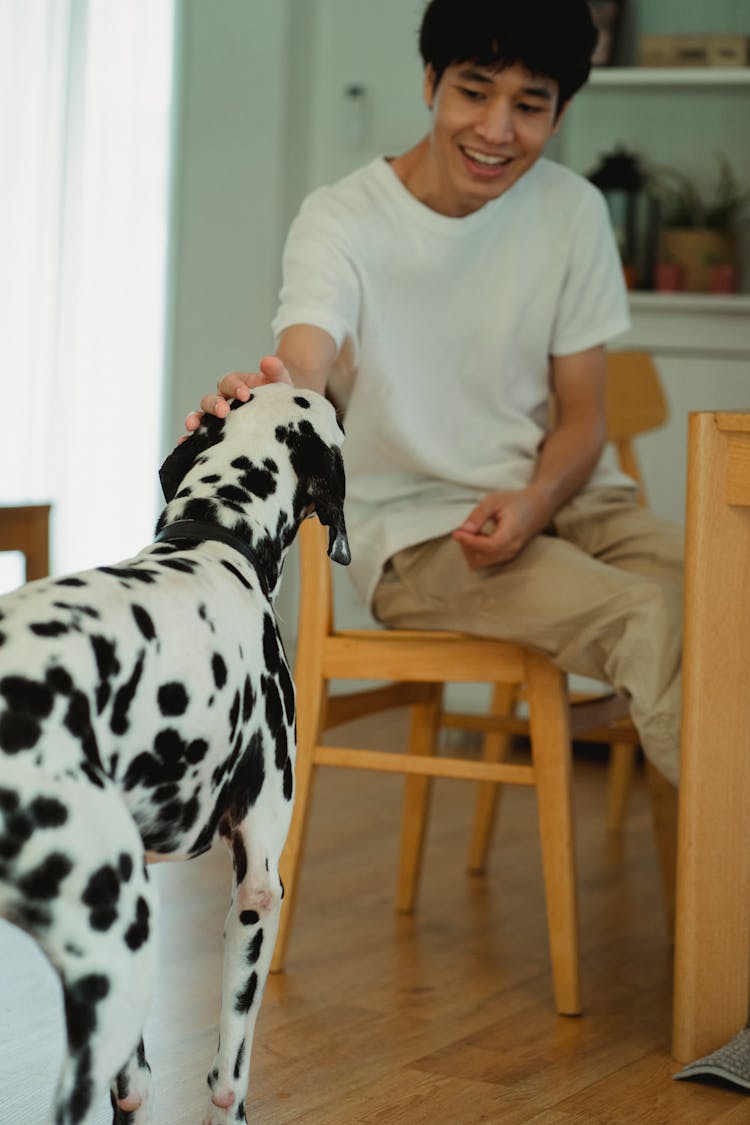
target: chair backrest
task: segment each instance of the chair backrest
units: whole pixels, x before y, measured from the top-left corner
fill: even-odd
[[[620,468],[635,480],[638,485],[641,502],[645,503],[645,490],[642,472],[634,449],[633,440],[637,435],[661,427],[668,420],[668,407],[654,362],[647,352],[608,352],[607,359],[606,417],[608,439],[616,448]]]

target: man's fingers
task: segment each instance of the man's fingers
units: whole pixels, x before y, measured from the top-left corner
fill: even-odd
[[[248,399],[251,386],[257,386],[261,378],[255,373],[232,372],[225,375],[218,382],[219,395],[226,399],[234,398],[244,402]]]
[[[221,395],[213,394],[209,394],[202,397],[200,405],[202,413],[209,413],[221,418],[226,417],[230,410],[229,404],[226,398]]]

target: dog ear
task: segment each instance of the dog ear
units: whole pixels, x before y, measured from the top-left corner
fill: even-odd
[[[166,458],[159,471],[159,477],[165,500],[169,503],[175,496],[182,481],[199,456],[222,439],[224,421],[212,415],[204,415],[199,429],[179,444]]]
[[[309,477],[307,491],[315,506],[315,511],[320,522],[329,528],[328,556],[334,561],[342,565],[348,565],[351,561],[351,554],[347,536],[344,514],[345,476],[342,454],[338,448],[326,447],[326,455],[322,473]]]

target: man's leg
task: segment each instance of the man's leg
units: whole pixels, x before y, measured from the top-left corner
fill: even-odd
[[[631,711],[648,757],[667,778],[676,783],[679,766],[679,679],[681,648],[682,589],[679,581],[665,575],[679,575],[679,532],[629,503],[628,492],[617,493],[602,514],[601,491],[574,501],[575,512],[559,514],[559,535],[539,535],[510,563],[478,571],[469,570],[459,546],[448,536],[400,552],[392,559],[376,589],[373,606],[377,617],[395,627],[445,628],[532,645],[546,652],[562,669],[602,681],[631,697]],[[599,557],[591,557],[585,548],[594,549]]]

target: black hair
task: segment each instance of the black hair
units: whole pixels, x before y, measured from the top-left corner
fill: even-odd
[[[468,62],[500,69],[517,64],[524,66],[529,72],[556,80],[559,90],[558,111],[588,79],[597,35],[587,0],[430,0],[423,17],[419,35],[419,47],[424,65],[433,68],[436,86],[448,65]]]

